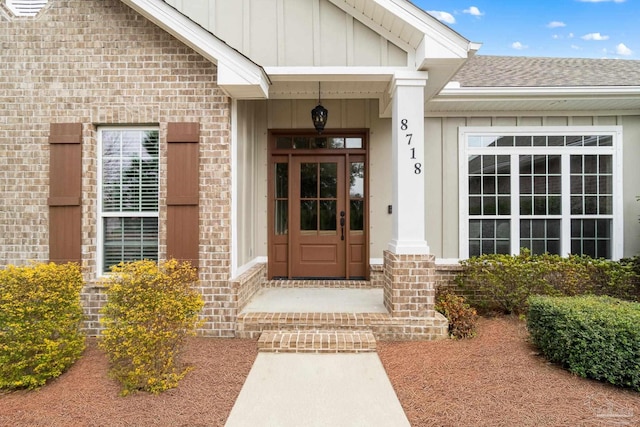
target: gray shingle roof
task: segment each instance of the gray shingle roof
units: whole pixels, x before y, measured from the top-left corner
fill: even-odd
[[[464,87],[547,87],[604,86],[640,86],[640,60],[562,58],[487,56],[479,55],[470,59],[451,81],[458,81]]]

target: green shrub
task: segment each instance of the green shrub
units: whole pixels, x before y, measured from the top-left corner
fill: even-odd
[[[83,281],[79,265],[71,263],[62,265],[51,263],[21,267],[9,266],[0,272],[0,388],[9,389],[33,389],[43,386],[47,380],[57,377],[67,370],[81,355],[85,347],[85,340],[81,330],[83,314],[80,302],[80,292],[83,285]]]
[[[468,297],[470,303],[484,312],[491,311],[519,314],[526,313],[528,296],[535,295],[570,296],[587,294],[612,296],[623,299],[638,300],[638,276],[634,273],[632,264],[580,256],[562,257],[548,254],[534,255],[524,248],[520,255],[484,255],[461,261],[464,270],[457,275],[455,281]]]
[[[476,329],[477,315],[476,310],[466,303],[463,297],[459,296],[447,291],[438,294],[437,301],[435,309],[444,315],[449,320],[449,333],[452,337],[462,339],[475,337],[477,333]]]
[[[640,304],[603,296],[557,297],[534,296],[530,298],[527,325],[533,342],[550,361],[561,364],[577,375],[631,388],[640,391],[640,315]]]
[[[170,260],[159,265],[151,261],[140,261],[120,264],[111,268],[112,273],[106,281],[107,302],[102,310],[104,330],[100,342],[100,347],[106,351],[110,364],[109,374],[123,385],[122,395],[133,391],[142,390],[156,394],[176,386],[189,370],[181,364],[179,359],[187,337],[194,334],[198,321],[198,313],[203,306],[202,297],[193,286],[197,281],[197,271],[189,265]]]
[[[526,311],[528,297],[533,294],[546,294],[553,293],[553,289],[545,279],[545,267],[544,260],[531,255],[528,250],[523,250],[521,254],[516,256],[495,254],[480,256],[461,261],[464,270],[456,276],[456,283],[470,295],[469,300],[473,306],[477,307],[484,312],[491,311],[520,314]]]

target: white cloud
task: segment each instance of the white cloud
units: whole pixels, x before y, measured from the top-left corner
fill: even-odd
[[[633,54],[633,51],[626,46],[625,44],[621,43],[616,46],[616,53],[620,55],[627,56],[629,56]]]
[[[571,48],[575,50],[581,50],[583,49],[579,46],[573,44],[572,46],[571,44]]]
[[[566,25],[564,22],[558,21],[552,21],[547,24],[548,29],[549,28],[555,28],[566,27]]]
[[[597,3],[604,2],[608,2],[612,1],[615,3],[623,3],[627,0],[577,0],[580,2]]]
[[[511,47],[514,49],[519,50],[523,50],[528,48],[528,46],[522,44],[521,42],[517,41],[513,43],[512,42]]]
[[[584,40],[594,40],[598,41],[607,40],[609,39],[609,36],[600,34],[599,32],[595,33],[590,33],[582,36],[581,38]]]
[[[463,10],[463,14],[464,13],[479,17],[484,15],[484,13],[479,10],[476,6],[471,6],[467,9]]]
[[[444,22],[448,24],[454,24],[456,21],[453,15],[447,12],[443,11],[427,11],[427,14],[428,13],[440,21]]]
[[[551,36],[553,37],[552,38],[557,40],[558,39],[562,38],[558,35],[556,34],[555,34]]]
[[[568,38],[573,38],[574,37],[574,33],[569,33]]]

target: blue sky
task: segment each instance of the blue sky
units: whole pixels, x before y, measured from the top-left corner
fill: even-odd
[[[414,4],[427,11],[471,41],[483,43],[478,54],[492,55],[640,59],[640,0],[533,0],[529,1],[511,0],[412,0]]]

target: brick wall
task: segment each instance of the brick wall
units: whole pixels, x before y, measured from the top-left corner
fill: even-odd
[[[74,122],[83,124],[82,265],[87,286],[83,295],[90,317],[88,325],[92,332],[97,326],[96,307],[101,299],[100,287],[96,282],[97,160],[96,128],[100,124],[158,124],[160,128],[161,172],[166,170],[166,129],[169,122],[199,122],[201,134],[200,153],[200,287],[206,301],[202,334],[217,336],[233,336],[235,311],[233,294],[229,285],[230,195],[229,100],[217,87],[215,66],[117,0],[52,0],[37,18],[12,19],[0,11],[0,266],[48,260],[48,179],[49,157],[47,140],[50,122]],[[166,176],[161,174],[160,211],[160,258],[166,253],[166,234],[163,223],[166,218]]]

